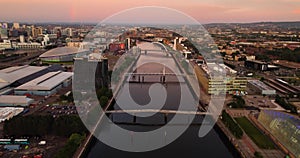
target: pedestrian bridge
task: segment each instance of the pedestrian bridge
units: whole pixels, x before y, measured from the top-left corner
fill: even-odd
[[[105,112],[109,114],[120,113],[127,113],[131,114],[140,113],[154,113],[171,114],[175,114],[192,115],[211,115],[211,114],[207,112],[193,111],[186,111],[170,110],[153,109],[142,109],[136,110],[137,109],[133,110],[109,110]]]
[[[167,56],[169,56],[169,52],[165,50],[159,49],[142,49],[140,50],[142,54],[143,52],[146,56],[148,53],[149,52],[162,52]]]
[[[124,75],[129,76],[134,76],[132,75],[141,76],[156,76],[154,75],[163,76],[185,76],[183,74],[169,73],[127,73]]]

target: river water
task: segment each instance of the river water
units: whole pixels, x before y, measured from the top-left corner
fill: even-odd
[[[205,137],[201,138],[198,137],[198,132],[202,122],[203,116],[198,115],[192,120],[192,124],[188,128],[178,139],[164,147],[153,151],[139,153],[122,151],[108,146],[103,143],[98,141],[91,147],[87,156],[89,158],[120,158],[118,157],[127,158],[149,158],[160,157],[164,158],[168,157],[177,158],[193,157],[202,158],[227,158],[238,157],[233,148],[221,131],[217,128],[215,128],[208,133]],[[118,113],[109,115],[112,121],[125,129],[138,132],[143,131],[149,131],[157,129],[164,125],[166,123],[170,122],[174,116],[174,114],[158,114],[148,117],[133,117],[132,115],[125,113]],[[167,69],[161,63],[169,63],[169,65],[176,67],[174,61],[170,58],[164,57],[164,55],[157,52],[148,52],[146,56],[142,54],[137,64],[141,63],[136,72],[140,73],[161,72],[163,71],[177,73],[180,71]],[[193,103],[191,98],[180,99],[180,92],[185,94],[190,93],[186,84],[178,82],[176,80],[168,78],[167,81],[173,81],[162,84],[168,94],[164,106],[160,109],[169,110],[177,110],[179,101],[184,101],[186,105],[192,105]],[[146,75],[144,79],[145,83],[128,83],[130,88],[130,94],[134,101],[140,105],[144,105],[150,102],[151,98],[148,93],[149,89],[153,83],[160,82],[160,77],[147,77]],[[121,109],[132,110],[130,105],[126,105],[126,100]],[[147,44],[139,47],[151,47],[152,50],[155,45]],[[193,106],[185,106],[183,110],[192,110]],[[112,107],[117,110],[121,108],[117,103]],[[184,119],[191,121],[188,115]],[[159,61],[157,64],[148,62],[155,61]],[[183,123],[185,122],[177,122],[177,126]],[[180,91],[180,86],[183,86],[183,91]],[[143,64],[146,60],[149,64]]]

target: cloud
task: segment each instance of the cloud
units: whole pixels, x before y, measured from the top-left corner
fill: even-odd
[[[15,0],[0,0],[1,2],[0,8],[1,12],[0,17],[1,21],[57,21],[99,21],[113,14],[128,8],[143,6],[160,6],[172,8],[182,11],[199,20],[204,22],[211,21],[209,22],[218,21],[227,22],[236,21],[246,21],[295,20],[299,20],[300,8],[300,0],[248,0],[244,1],[236,0],[166,0],[163,1],[159,0],[153,0],[149,1],[143,0],[127,0],[126,2],[123,0],[115,0],[111,1],[107,0],[46,0],[43,1],[37,0],[29,0],[25,1]]]
[[[300,14],[300,9],[296,9],[291,12],[295,14]]]

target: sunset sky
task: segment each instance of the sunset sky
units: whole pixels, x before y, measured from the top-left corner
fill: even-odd
[[[0,0],[0,21],[16,22],[99,22],[105,18],[120,11],[134,7],[145,6],[159,6],[171,8],[181,11],[193,17],[201,23],[224,22],[248,22],[271,21],[300,21],[300,0],[43,0]]]

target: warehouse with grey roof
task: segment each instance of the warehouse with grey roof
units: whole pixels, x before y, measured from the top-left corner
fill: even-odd
[[[45,96],[53,94],[57,92],[60,88],[65,87],[66,87],[71,84],[72,80],[73,73],[71,72],[66,72],[59,71],[55,72],[50,72],[33,80],[15,88],[13,92],[17,95],[27,95],[25,94],[36,95]]]

